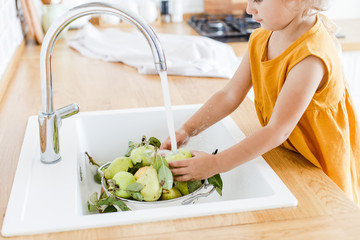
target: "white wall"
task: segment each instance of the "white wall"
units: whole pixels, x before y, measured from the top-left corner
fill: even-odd
[[[0,82],[3,75],[15,51],[23,39],[20,23],[16,16],[16,9],[14,0],[0,0]]]
[[[325,14],[329,16],[330,18],[335,19],[343,19],[360,18],[360,0],[330,0],[330,8]],[[183,0],[184,2],[184,12],[191,13],[199,12],[203,12],[204,10],[204,1],[202,0]]]
[[[347,19],[360,18],[360,1],[358,0],[331,0],[330,8],[326,13],[326,15],[332,19]]]
[[[200,13],[204,11],[204,1],[202,0],[183,0],[184,8],[184,12],[187,13]],[[220,1],[222,0],[218,0]]]
[[[329,17],[334,19],[345,18],[360,18],[360,0],[331,0],[331,5],[330,9],[326,13]],[[184,13],[199,13],[204,11],[204,0],[183,0]],[[74,2],[90,1],[92,0],[63,0],[64,3],[72,5],[74,4]],[[157,2],[159,6],[161,0],[152,0]],[[114,0],[117,1],[135,1],[133,0]],[[218,1],[221,2],[221,0]]]
[[[343,19],[360,18],[360,0],[330,0],[330,8],[325,14],[329,16],[330,18],[335,19]],[[183,0],[184,4],[184,12],[189,13],[203,12],[204,10],[204,0]],[[221,0],[219,0],[220,3]]]
[[[16,16],[15,0],[0,0],[0,80],[8,64],[16,49],[19,45],[23,38],[21,33],[21,29],[19,21]],[[360,18],[360,0],[331,0],[332,2],[330,9],[326,13],[330,18],[335,19],[348,18],[346,19],[356,18]],[[184,13],[198,13],[204,11],[204,0],[183,0],[184,8]],[[90,1],[92,0],[63,0],[65,2],[73,4],[76,2]],[[159,2],[161,0],[153,0]],[[118,0],[121,1],[127,1],[125,0]],[[135,1],[133,0],[126,0],[129,1]]]
[[[183,0],[184,12],[187,13],[196,13],[203,12],[204,8],[204,1],[202,0]],[[80,3],[95,1],[93,0],[63,0],[63,3],[69,6],[72,6],[78,4],[82,4]],[[112,2],[133,1],[137,1],[135,0],[109,0]],[[162,0],[150,0],[156,2],[160,7],[160,1]],[[141,0],[138,0],[138,2],[141,2]],[[37,0],[35,1],[39,1],[41,0]],[[107,0],[102,0],[105,1]],[[172,0],[168,0],[170,1]],[[220,1],[222,0],[218,0]]]

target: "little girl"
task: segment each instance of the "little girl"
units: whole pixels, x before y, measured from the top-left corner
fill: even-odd
[[[230,148],[215,155],[193,150],[193,158],[169,163],[175,181],[184,181],[207,178],[217,173],[225,172],[245,162],[255,158],[280,145],[286,148],[299,153],[322,170],[355,202],[359,204],[360,192],[360,140],[359,121],[345,81],[336,40],[317,12],[327,6],[327,0],[248,0],[247,13],[252,15],[254,20],[260,23],[262,27],[254,31],[249,40],[248,48],[238,69],[231,81],[222,89],[212,96],[175,134],[179,146],[186,143],[189,138],[197,134],[233,112],[240,105],[252,86],[254,90],[256,111],[262,128]],[[171,149],[169,137],[162,145],[162,149]]]

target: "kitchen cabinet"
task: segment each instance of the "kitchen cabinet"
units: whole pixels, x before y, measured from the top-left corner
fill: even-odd
[[[297,154],[279,147],[267,153],[263,157],[300,202],[297,207],[234,213],[184,219],[91,229],[38,235],[14,237],[9,239],[162,239],[182,239],[190,237],[197,239],[334,239],[357,239],[360,235],[360,209],[350,201],[338,187],[319,169]],[[160,80],[158,76],[150,75],[141,75],[134,69],[119,63],[109,63],[86,58],[69,48],[64,39],[59,39],[55,46],[53,57],[53,80],[55,109],[73,102],[79,103],[82,112],[90,111],[159,106],[163,105],[161,94],[153,94],[160,91]],[[4,216],[10,193],[28,117],[37,114],[41,109],[41,95],[39,61],[40,46],[36,45],[30,40],[10,70],[9,85],[0,103],[0,180],[1,184],[0,207],[0,215]],[[216,91],[225,85],[229,80],[216,78],[200,78],[177,76],[168,76],[172,104],[177,105],[203,103]],[[231,116],[247,136],[260,128],[253,104],[248,98],[241,105]],[[179,34],[197,34],[184,22],[183,24],[162,24],[154,26],[156,32]],[[236,49],[236,53],[240,56],[246,48],[246,43],[234,43],[229,44]],[[360,39],[358,42],[347,39],[343,46],[357,48],[360,44]],[[4,223],[1,217],[0,226]]]

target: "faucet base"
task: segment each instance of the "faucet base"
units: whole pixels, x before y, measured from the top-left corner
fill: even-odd
[[[38,115],[38,119],[40,139],[40,144],[41,154],[40,161],[43,163],[55,163],[61,160],[60,150],[59,145],[59,129],[61,126],[62,121],[61,120],[76,114],[80,111],[80,107],[78,104],[74,103],[59,109],[54,112],[49,114],[41,112]]]
[[[51,164],[59,162],[62,160],[61,155],[60,158],[56,159],[52,161],[48,161],[48,159],[41,157],[40,159],[41,163],[47,164]]]
[[[40,139],[40,147],[41,153],[40,159],[42,163],[53,163],[58,162],[61,158],[59,151],[59,138],[58,134],[59,126],[58,127],[59,120],[57,114],[54,113],[50,114],[45,114],[41,112],[38,115],[38,119]]]

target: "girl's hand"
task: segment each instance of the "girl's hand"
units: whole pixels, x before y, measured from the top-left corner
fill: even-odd
[[[206,179],[214,175],[218,172],[215,155],[212,155],[204,152],[196,151],[192,151],[193,157],[188,159],[181,160],[170,162],[169,165],[174,177],[174,181],[186,181],[199,180]]]
[[[177,146],[178,148],[182,145],[186,144],[189,140],[190,137],[188,133],[182,128],[175,132],[176,142],[177,140]],[[161,149],[173,150],[171,148],[171,140],[169,136],[161,145],[160,148]]]

